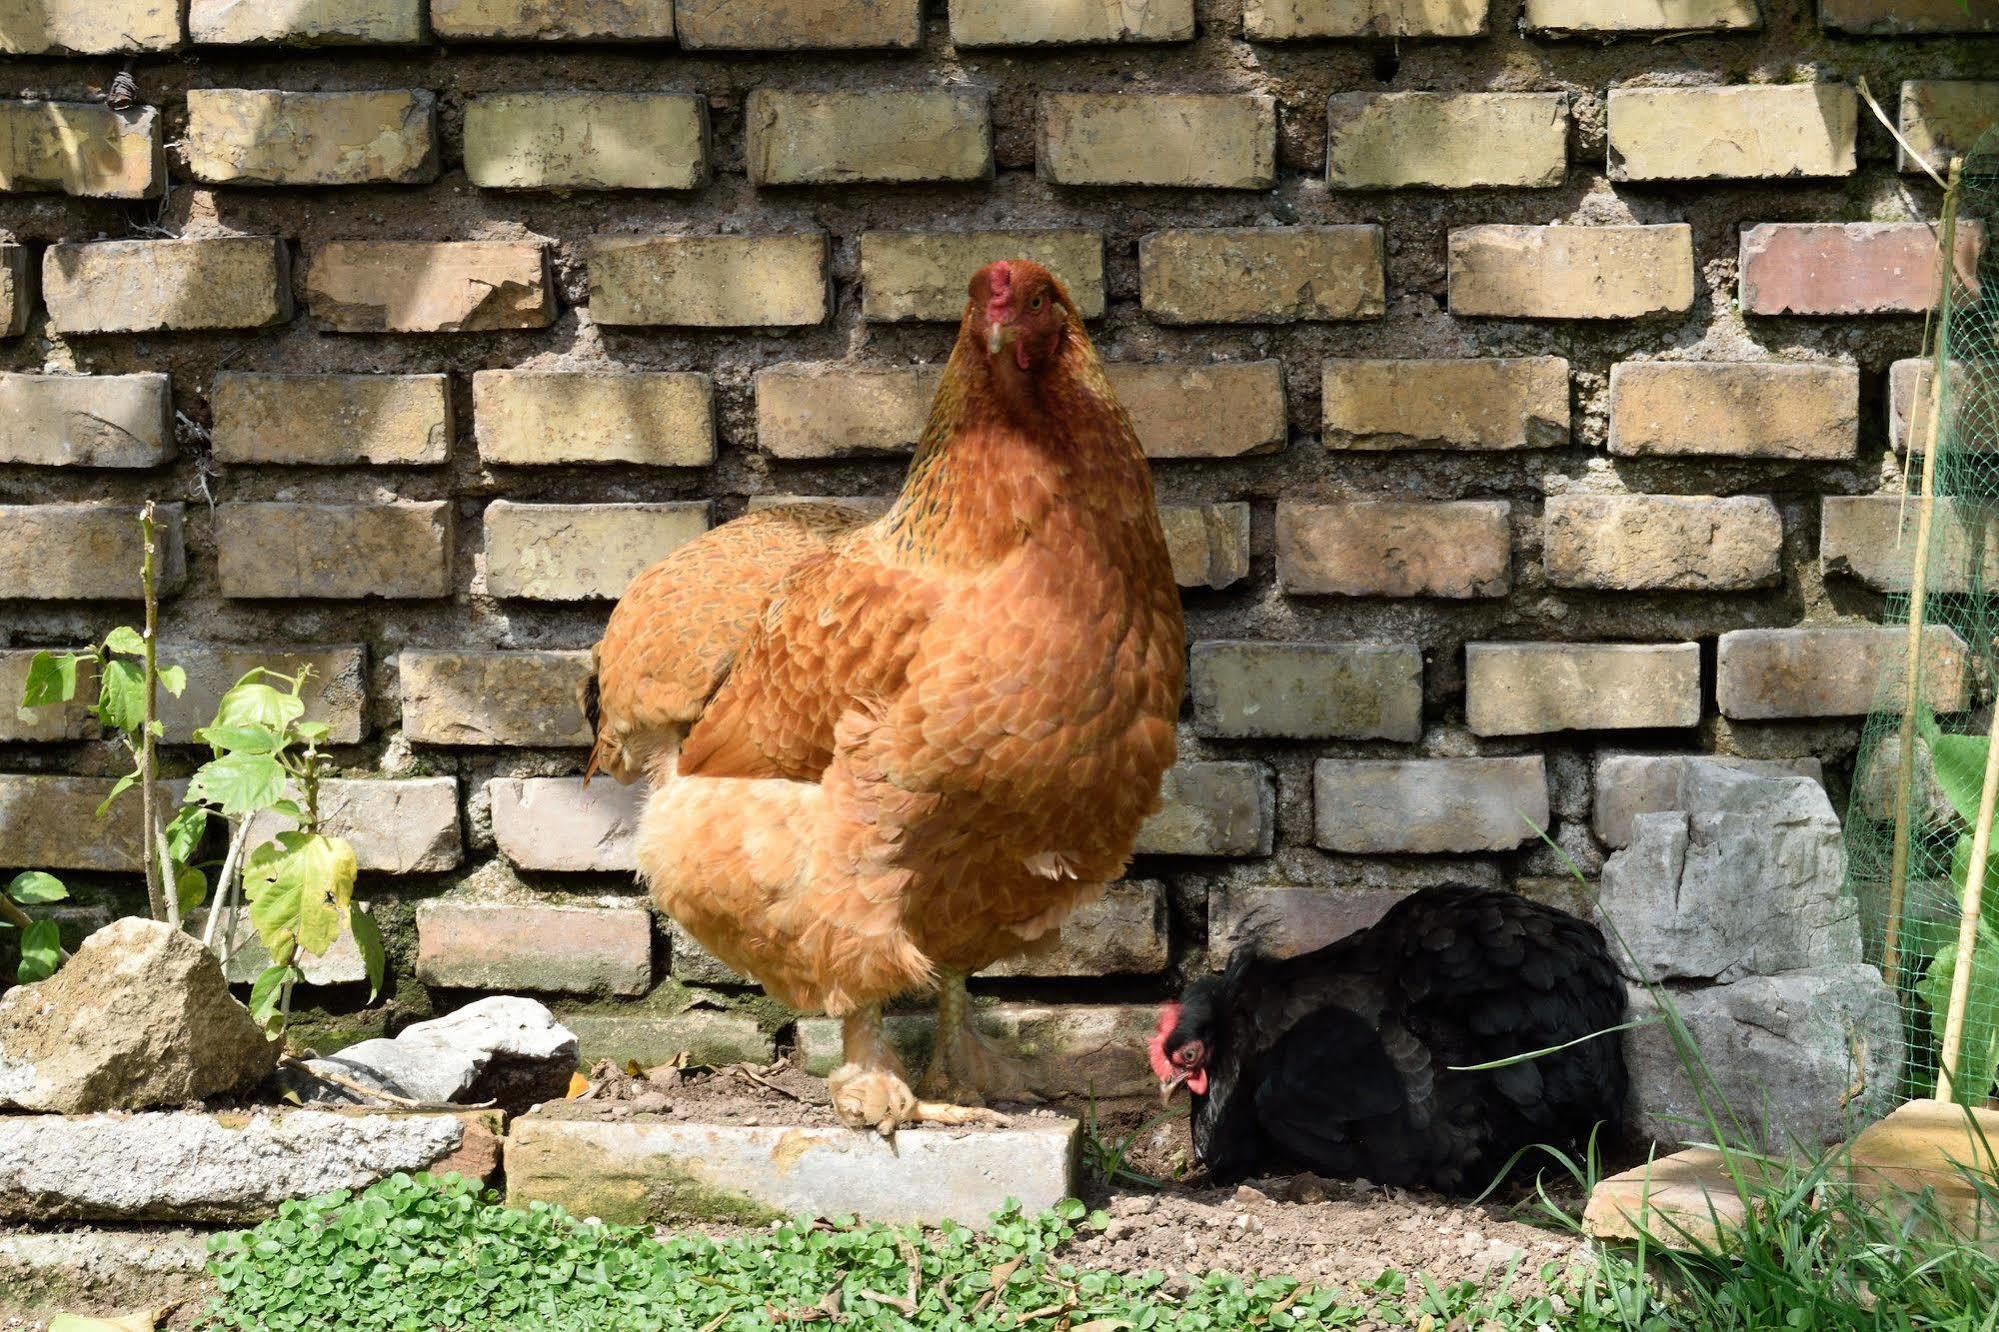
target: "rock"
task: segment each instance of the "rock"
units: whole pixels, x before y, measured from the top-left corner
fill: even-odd
[[[0,1312],[47,1316],[78,1307],[132,1308],[177,1303],[197,1307],[212,1287],[205,1273],[206,1234],[188,1229],[23,1231],[0,1236]]]
[[[1697,1243],[1710,1246],[1720,1244],[1743,1220],[1747,1208],[1726,1157],[1715,1149],[1703,1146],[1660,1157],[1600,1181],[1591,1192],[1582,1219],[1590,1235],[1605,1240],[1649,1239],[1674,1244]],[[1749,1169],[1750,1159],[1738,1156],[1733,1164],[1736,1169]]]
[[[428,1114],[367,1113],[297,1110],[248,1114],[155,1113],[81,1116],[0,1116],[0,1221],[104,1220],[243,1223],[269,1218],[281,1202],[342,1189],[359,1190],[397,1171],[452,1171],[485,1179],[496,1169],[499,1114],[490,1111]]]
[[[578,1038],[541,1003],[524,997],[496,996],[478,1001],[441,1018],[411,1025],[393,1039],[373,1039],[349,1046],[335,1055],[307,1061],[310,1068],[429,1105],[495,1102],[513,1114],[565,1094],[579,1059]],[[286,1079],[305,1099],[328,1103],[358,1103],[361,1097],[344,1087],[298,1077]]]
[[[895,1224],[954,1221],[981,1225],[1012,1196],[1031,1214],[1072,1194],[1076,1120],[1041,1116],[992,1130],[908,1129],[891,1140],[844,1128],[700,1125],[674,1122],[578,1120],[531,1116],[512,1125],[507,1148],[508,1203],[519,1206],[538,1201],[563,1205],[576,1215],[634,1224],[669,1218],[757,1223],[785,1214],[851,1214]]]
[[[1842,1141],[1853,1124],[1874,1119],[1896,1101],[1902,1060],[1901,1018],[1893,994],[1874,968],[1856,960],[1847,964],[1743,979],[1729,984],[1663,990],[1679,1014],[1712,1084],[1722,1136],[1770,1151],[1798,1144],[1810,1149]],[[1687,1069],[1664,1024],[1656,1022],[1625,1034],[1625,1054],[1631,1080],[1629,1123],[1636,1132],[1667,1144],[1713,1140]],[[1659,1016],[1651,991],[1633,985],[1628,1016],[1634,1022]]]
[[[19,986],[0,998],[0,1108],[73,1114],[183,1104],[252,1087],[274,1068],[279,1051],[230,993],[217,959],[192,936],[160,922],[128,917],[92,934],[54,977],[36,984]]]
[[[1725,981],[1860,961],[1858,901],[1843,889],[1844,863],[1840,824],[1821,785],[1807,777],[1757,772],[1696,760],[1684,766],[1675,812],[1639,813],[1632,820],[1631,845],[1611,856],[1602,873],[1598,914],[1621,934],[1628,954],[1619,949],[1620,965],[1632,979]]]

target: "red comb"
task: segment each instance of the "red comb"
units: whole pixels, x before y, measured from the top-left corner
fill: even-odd
[[[1001,322],[1010,311],[1012,277],[1010,264],[1002,259],[992,264],[989,269],[989,290],[987,317],[989,323]]]

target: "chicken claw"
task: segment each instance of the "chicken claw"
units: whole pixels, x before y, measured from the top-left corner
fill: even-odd
[[[836,1069],[828,1078],[828,1088],[834,1113],[845,1127],[874,1130],[885,1137],[892,1137],[898,1129],[917,1122],[947,1126],[964,1126],[977,1123],[1005,1123],[1005,1117],[987,1108],[919,1100],[901,1077],[889,1070],[848,1064]]]
[[[964,972],[947,971],[940,972],[936,1046],[930,1065],[917,1085],[922,1096],[979,1107],[992,1100],[1019,1102],[1038,1102],[1022,1066],[993,1045],[971,1022]]]

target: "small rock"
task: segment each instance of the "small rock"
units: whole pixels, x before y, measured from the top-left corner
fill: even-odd
[[[1246,1184],[1239,1185],[1234,1194],[1234,1201],[1243,1204],[1267,1203],[1271,1200],[1268,1195],[1255,1187]]]
[[[308,1064],[315,1073],[328,1073],[400,1097],[428,1104],[473,1104],[491,1101],[516,1114],[541,1102],[563,1098],[578,1064],[578,1038],[558,1022],[548,1008],[535,1000],[499,995],[469,1005],[445,1017],[411,1025],[395,1038],[365,1041]],[[306,1100],[352,1104],[362,1098],[345,1087],[287,1074],[285,1081]]]
[[[161,922],[128,917],[92,934],[55,976],[38,983],[16,987],[0,999],[0,1108],[73,1114],[184,1104],[253,1087],[274,1068],[279,1050],[230,994],[217,958],[191,936]]]
[[[631,1109],[636,1113],[660,1113],[668,1108],[670,1100],[664,1093],[657,1091],[647,1091],[633,1098],[631,1102]]]

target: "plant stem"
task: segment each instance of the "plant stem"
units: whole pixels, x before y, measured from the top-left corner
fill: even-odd
[[[143,547],[141,577],[144,602],[143,715],[139,760],[142,815],[142,853],[145,859],[147,887],[153,918],[179,925],[178,895],[173,886],[164,882],[171,871],[162,858],[157,806],[156,757],[154,726],[157,715],[157,653],[156,646],[158,606],[155,565],[157,549],[154,501],[145,503],[139,517]]]
[[[215,897],[203,935],[203,945],[213,947],[219,921],[222,929],[219,954],[225,969],[234,951],[237,895],[235,889],[241,858],[247,843],[252,819],[247,815],[232,827],[229,845],[218,879]]]

